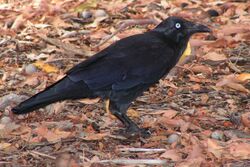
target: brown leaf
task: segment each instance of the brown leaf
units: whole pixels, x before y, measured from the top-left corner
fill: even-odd
[[[50,142],[57,141],[63,138],[65,138],[70,137],[68,136],[72,133],[70,132],[62,131],[58,129],[54,129],[53,131],[48,129],[46,126],[40,126],[35,130],[37,134],[46,139]]]
[[[201,165],[204,160],[203,158],[199,157],[198,157],[194,159],[189,159],[176,165],[176,167],[201,167]]]
[[[190,127],[190,123],[188,122],[183,121],[185,120],[179,119],[173,119],[165,118],[161,118],[158,120],[158,124],[159,123],[164,126],[168,127],[169,126],[175,127],[179,127],[181,131],[181,132],[185,132]]]
[[[134,109],[130,109],[132,108],[128,109],[127,114],[129,117],[133,117],[138,118],[140,117],[139,112]]]
[[[17,30],[23,25],[26,20],[23,16],[22,14],[18,16],[17,16],[14,22],[11,27],[11,29],[16,31]]]
[[[223,61],[227,60],[227,57],[223,54],[222,53],[220,54],[216,52],[209,52],[203,57],[207,60],[216,61]]]
[[[202,76],[192,75],[191,74],[189,75],[188,76],[190,80],[191,81],[199,83],[207,83],[205,82],[210,83],[213,82],[209,79],[204,77],[205,76],[200,77]]]
[[[12,145],[10,144],[12,143],[0,143],[0,150],[4,150]]]
[[[226,151],[225,149],[225,153],[230,153],[225,155],[227,156],[225,157],[229,158],[233,157],[233,158],[238,160],[243,159],[249,159],[250,155],[250,144],[248,143],[233,143],[228,145]]]
[[[249,90],[247,89],[242,85],[238,83],[227,83],[226,86],[235,90],[241,91],[242,92],[249,93]]]
[[[202,94],[201,97],[201,102],[202,104],[206,104],[209,99],[209,96],[206,94]]]
[[[67,23],[59,17],[58,16],[54,16],[56,17],[53,17],[52,23],[54,27],[59,28],[67,28],[73,26],[71,24]]]
[[[181,156],[182,155],[175,150],[173,148],[172,150],[168,150],[164,152],[164,153],[160,155],[161,158],[170,159],[174,161],[178,161],[182,159]]]
[[[220,158],[221,158],[221,157],[223,153],[223,147],[222,147],[218,144],[216,140],[210,139],[209,140],[208,138],[207,143],[208,152],[211,152],[215,157]]]
[[[249,32],[250,30],[250,25],[246,24],[235,24],[230,26],[228,25],[224,26],[222,30],[220,30],[220,33],[223,33],[225,36],[228,35],[242,33]]]
[[[249,129],[250,127],[250,112],[247,112],[241,115],[241,120],[244,126],[248,127]]]
[[[101,140],[110,135],[108,134],[110,133],[96,133],[98,134],[94,133],[88,133],[90,134],[86,134],[88,135],[82,138],[83,140],[92,141]]]
[[[57,157],[55,161],[55,163],[56,167],[79,167],[79,166],[72,156],[71,155],[67,153],[64,153],[58,156]]]
[[[168,87],[176,89],[179,88],[173,84],[175,83],[168,81],[170,80],[165,79],[164,80],[160,80],[159,83],[160,86],[164,87]]]
[[[170,119],[176,116],[178,112],[177,111],[172,109],[167,109],[169,110],[165,110],[164,114],[161,116],[165,118],[170,118]]]
[[[243,75],[240,76],[242,77],[237,77],[237,75],[231,74],[232,75],[225,76],[215,85],[218,87],[228,87],[232,89],[247,93],[249,93],[249,90],[245,88],[242,84],[238,83],[242,81],[243,80],[245,80],[245,78],[248,78]]]
[[[32,76],[28,76],[25,81],[22,85],[25,86],[26,85],[33,86],[37,86],[39,84],[39,80],[36,75],[30,75]]]
[[[250,73],[241,73],[243,74],[239,74],[236,78],[239,82],[244,82],[248,80],[250,80]]]
[[[100,101],[100,98],[91,99],[87,98],[85,98],[78,101],[85,104],[95,104]]]
[[[64,101],[60,102],[58,102],[51,105],[49,106],[51,106],[49,110],[50,111],[56,114],[57,114],[63,111],[63,109],[65,106],[66,102]]]
[[[192,67],[191,70],[195,73],[201,73],[207,75],[211,75],[213,71],[212,72],[212,68],[209,67],[204,65],[196,65]]]

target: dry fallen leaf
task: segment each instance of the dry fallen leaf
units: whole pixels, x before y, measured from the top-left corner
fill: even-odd
[[[168,150],[164,152],[164,153],[160,155],[161,158],[170,159],[174,161],[178,161],[182,159],[181,156],[181,154],[179,153],[174,149],[170,150]]]
[[[41,61],[38,61],[32,64],[36,65],[35,66],[48,73],[56,73],[60,70],[58,68],[51,65],[45,63]]]
[[[244,82],[248,80],[250,80],[250,73],[241,73],[243,74],[239,74],[236,78],[239,82]]]
[[[201,73],[207,75],[211,75],[213,71],[212,72],[212,68],[209,67],[204,65],[196,65],[192,67],[191,70],[195,73]]]
[[[0,150],[3,150],[11,146],[11,143],[0,143]]]
[[[250,31],[250,25],[248,24],[234,24],[236,25],[227,26],[229,25],[224,26],[222,30],[219,31],[219,32],[224,34],[225,36],[233,34],[237,34],[241,33],[248,32]]]
[[[216,86],[219,87],[226,87],[236,90],[247,93],[249,93],[250,91],[247,89],[241,84],[239,83],[241,82],[247,78],[248,77],[243,76],[245,75],[240,75],[240,77],[236,76],[238,75],[231,74],[227,76],[225,76],[218,82],[217,82]]]
[[[90,98],[85,98],[78,101],[84,104],[95,104],[100,101],[100,98],[88,99]]]
[[[101,140],[110,135],[108,134],[110,133],[96,133],[98,134],[94,133],[90,133],[88,134],[84,137],[82,138],[83,140],[92,141]]]
[[[62,131],[58,129],[50,130],[45,126],[42,125],[38,127],[38,129],[37,127],[35,131],[37,134],[38,135],[46,139],[50,142],[58,141],[59,140],[63,138],[66,138],[70,136],[71,132]]]
[[[127,114],[129,117],[133,117],[137,118],[140,117],[139,112],[133,109],[129,108],[127,112]]]
[[[35,75],[30,75],[32,76],[28,76],[25,81],[22,85],[37,86],[39,84],[39,80],[37,76]]]
[[[216,140],[210,139],[208,139],[207,142],[207,146],[208,152],[211,152],[215,157],[220,158],[221,158],[221,157],[223,153],[223,147],[218,144]]]
[[[220,53],[220,54],[216,52],[208,52],[204,57],[205,60],[209,60],[217,62],[215,61],[223,61],[227,60],[227,58],[224,54]]]
[[[169,126],[174,127],[179,127],[181,131],[182,132],[183,132],[187,131],[190,126],[190,123],[185,121],[181,119],[172,119],[161,117],[163,118],[161,118],[158,120],[156,121],[159,123],[163,126],[165,126],[169,128]]]
[[[178,112],[177,111],[172,109],[167,109],[169,110],[161,110],[165,112],[163,113],[162,117],[166,118],[170,118],[170,119],[175,117],[176,116]]]
[[[241,120],[244,126],[248,127],[249,129],[250,127],[250,112],[247,112],[241,115]]]
[[[233,159],[238,159],[236,160],[245,159],[249,159],[250,155],[250,144],[248,143],[238,143],[234,142],[236,143],[231,143],[227,145],[226,149],[224,150],[225,152],[226,158]]]
[[[73,156],[71,156],[71,155],[67,153],[64,153],[56,157],[55,163],[56,167],[67,167],[65,166],[70,167],[79,167],[78,163],[74,160]]]

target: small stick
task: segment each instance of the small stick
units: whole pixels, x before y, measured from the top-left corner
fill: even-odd
[[[166,160],[154,159],[115,159],[111,160],[102,160],[96,163],[111,163],[118,164],[133,165],[143,164],[150,165],[162,165],[166,164]]]
[[[142,25],[153,24],[157,25],[159,22],[154,19],[138,19],[136,20],[132,19],[128,19],[130,20],[126,20],[122,22],[122,23],[117,30],[110,35],[107,36],[102,39],[100,43],[92,47],[92,48],[96,48],[102,45],[112,38],[114,36],[124,29],[128,27],[128,26],[137,25]]]
[[[177,63],[176,67],[186,70],[190,71],[193,76],[194,74],[194,73],[189,67],[185,67],[181,65],[178,65]]]
[[[53,156],[52,156],[42,153],[35,151],[31,151],[29,152],[32,156],[32,154],[38,155],[43,157],[47,157],[47,158],[55,160],[57,158]]]
[[[160,149],[154,148],[156,149],[152,148],[154,149],[146,148],[120,148],[122,149],[118,149],[123,152],[128,152],[126,151],[131,152],[154,152],[152,153],[157,152],[164,152],[167,150],[165,149]]]
[[[3,164],[12,164],[12,162],[4,161],[0,161],[0,165]]]

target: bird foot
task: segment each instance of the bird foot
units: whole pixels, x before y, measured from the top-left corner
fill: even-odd
[[[149,129],[140,128],[136,127],[130,127],[126,129],[122,129],[118,131],[119,134],[127,138],[138,138],[140,137],[145,138],[149,138],[151,135],[151,131],[150,133]]]

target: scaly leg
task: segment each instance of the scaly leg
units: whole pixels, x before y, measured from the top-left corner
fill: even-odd
[[[125,125],[126,129],[126,135],[132,136],[136,136],[138,135],[144,137],[148,137],[150,136],[150,132],[144,129],[140,129],[126,114],[127,110],[129,106],[129,104],[118,104],[114,102],[111,101],[110,104],[110,110],[114,116],[115,116]]]
[[[112,113],[110,110],[110,106],[109,108],[110,104],[110,99],[106,99],[104,103],[105,103],[105,110],[108,114],[110,118],[115,119],[116,118]]]

